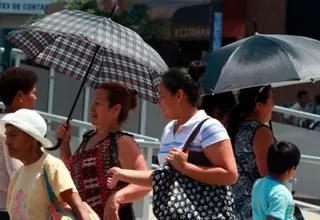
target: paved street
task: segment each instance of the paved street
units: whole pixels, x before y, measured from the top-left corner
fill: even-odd
[[[305,219],[308,220],[319,220],[320,218],[320,213],[317,214],[313,211],[315,210],[311,210],[306,208],[302,208],[302,212]],[[152,211],[152,205],[150,205],[149,210],[150,210],[149,213],[150,213],[149,220],[158,220],[153,216]]]

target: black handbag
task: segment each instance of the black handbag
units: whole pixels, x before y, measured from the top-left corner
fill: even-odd
[[[182,220],[186,219],[195,220],[235,220],[234,209],[234,200],[232,195],[230,186],[219,186],[203,184],[193,179],[183,175],[174,169],[169,163],[165,163],[153,172],[152,178],[153,180],[153,213],[158,220],[169,220],[173,219]],[[192,131],[183,148],[183,152],[188,152],[189,146],[199,132],[202,125],[208,119],[205,119],[198,124],[196,128]],[[200,158],[200,164],[193,163],[193,164],[205,166],[210,166],[211,164],[205,156],[204,153],[190,152],[188,154],[188,161],[189,163],[191,158]]]

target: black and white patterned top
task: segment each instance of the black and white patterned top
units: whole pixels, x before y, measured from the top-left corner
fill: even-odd
[[[254,183],[260,176],[257,166],[254,152],[253,147],[253,140],[256,130],[260,127],[264,125],[256,121],[245,121],[239,125],[237,134],[235,138],[234,148],[238,171],[239,177],[235,185],[233,185],[232,189],[235,201],[236,213],[236,220],[247,220],[252,219],[251,198],[252,192],[252,188]]]

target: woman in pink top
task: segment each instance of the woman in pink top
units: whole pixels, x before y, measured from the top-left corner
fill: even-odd
[[[36,101],[36,95],[35,95],[37,79],[37,75],[33,72],[29,70],[22,68],[15,68],[10,68],[0,74],[0,101],[2,101],[5,106],[4,114],[11,113],[23,108],[34,109]],[[8,153],[8,149],[4,141],[4,136],[0,136],[0,219],[5,220],[10,219],[6,209],[7,194],[10,178],[14,172],[18,170],[23,165],[19,160],[11,158]],[[5,115],[1,113],[0,118],[1,118]]]

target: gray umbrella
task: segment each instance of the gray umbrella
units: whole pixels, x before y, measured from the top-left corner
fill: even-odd
[[[320,42],[316,40],[305,37],[285,35],[263,35],[257,34],[248,38],[230,44],[208,55],[205,59],[207,66],[207,73],[202,80],[202,84],[205,92],[209,93],[213,92],[218,93],[256,86],[270,84],[274,87],[294,84],[297,83],[315,81],[320,79]]]

